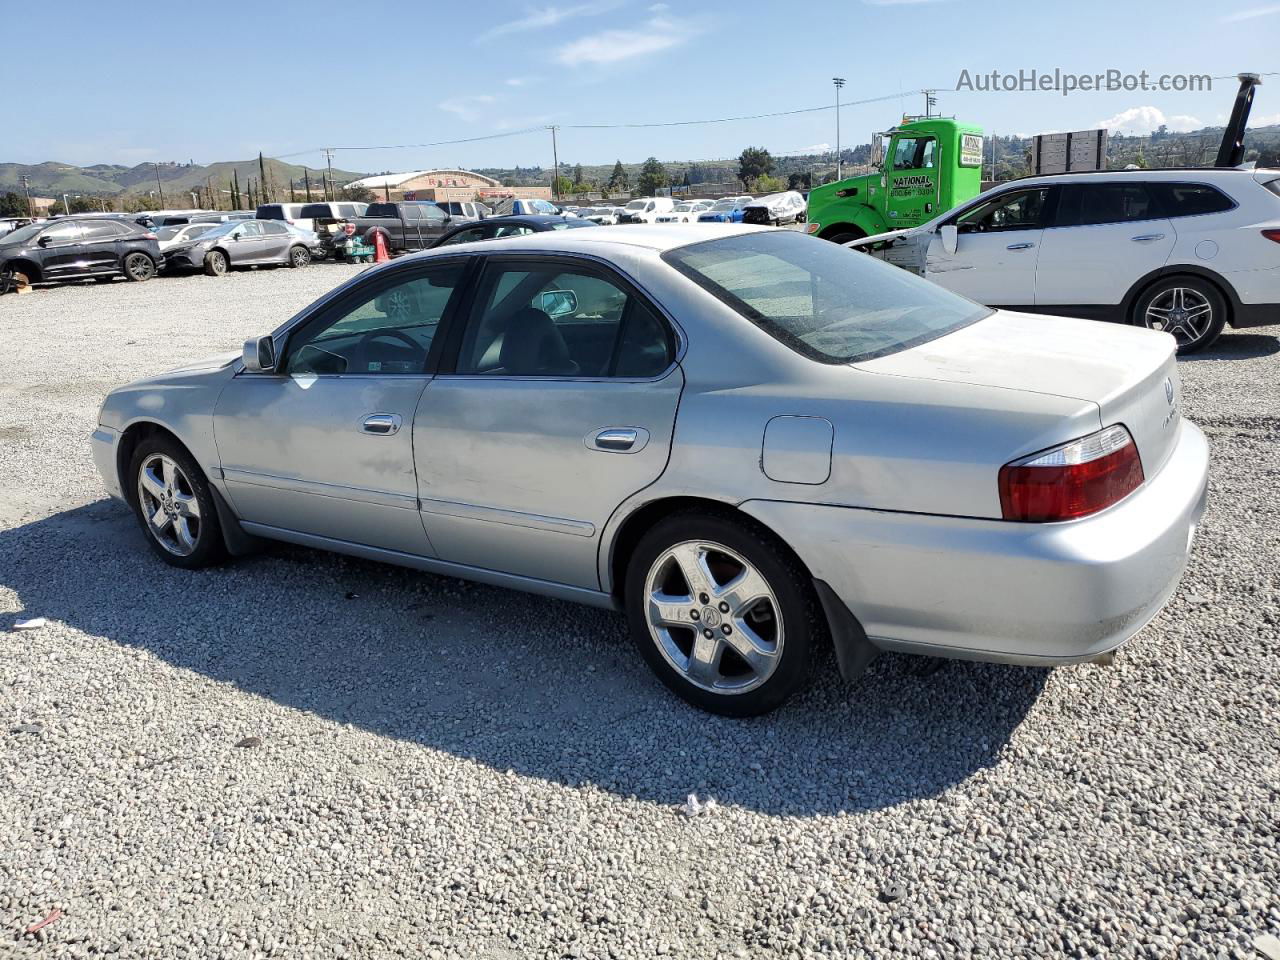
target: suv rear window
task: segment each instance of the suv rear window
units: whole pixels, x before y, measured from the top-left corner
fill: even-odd
[[[993,311],[879,260],[832,243],[790,231],[768,231],[712,240],[673,249],[661,255],[664,261],[788,347],[809,358],[823,363],[845,363],[869,360],[922,344],[989,316]]]
[[[256,219],[270,219],[281,220],[286,219],[282,205],[278,204],[259,205],[256,212]]]
[[[1150,182],[1148,187],[1157,200],[1163,215],[1171,218],[1175,217],[1192,216],[1221,212],[1234,208],[1235,202],[1210,185],[1199,183],[1184,183]]]
[[[330,218],[332,215],[330,205],[326,203],[314,203],[303,205],[299,214],[299,218],[303,219]]]
[[[1148,184],[1141,182],[1106,182],[1108,183],[1063,184],[1055,226],[1063,227],[1108,224],[1150,219],[1160,216],[1147,189]]]

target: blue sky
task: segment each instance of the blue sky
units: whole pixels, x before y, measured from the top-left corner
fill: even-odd
[[[656,3],[651,0],[553,0],[549,2],[424,3],[358,2],[167,4],[125,17],[115,5],[73,0],[38,7],[2,0],[6,21],[42,42],[6,44],[0,74],[6,88],[26,91],[28,109],[7,111],[0,161],[94,163],[239,159],[256,154],[291,155],[325,146],[417,144],[560,124],[559,159],[572,162],[733,157],[748,143],[786,154],[836,142],[833,110],[772,119],[654,129],[572,129],[573,124],[667,121],[753,114],[829,104],[834,74],[847,78],[844,100],[889,96],[888,100],[842,110],[842,143],[856,143],[922,106],[919,88],[937,88],[940,110],[998,132],[1030,133],[1088,128],[1107,121],[1112,129],[1144,132],[1161,121],[1178,130],[1223,122],[1234,97],[1235,81],[1218,80],[1209,92],[957,92],[959,76],[1023,70],[1223,75],[1280,70],[1280,2],[1229,0],[1217,5],[1181,0],[1159,3],[985,4],[970,0],[851,0],[794,4],[748,0]],[[361,171],[551,164],[550,134],[539,132],[432,148],[337,152],[334,166]],[[1253,123],[1280,122],[1280,75],[1258,90]],[[324,155],[311,151],[290,160],[321,166]]]

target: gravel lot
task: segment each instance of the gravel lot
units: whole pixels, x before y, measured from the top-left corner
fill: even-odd
[[[1214,444],[1211,500],[1184,584],[1166,611],[1108,667],[1081,666],[1048,671],[997,666],[883,656],[856,687],[828,681],[772,717],[744,722],[702,715],[666,694],[629,646],[620,617],[556,602],[284,546],[225,568],[185,574],[154,559],[125,508],[105,500],[87,446],[102,395],[115,384],[239,345],[362,268],[322,264],[310,268],[60,288],[0,299],[0,625],[0,955],[156,957],[886,957],[1255,957],[1258,937],[1280,934],[1280,504],[1280,348],[1275,329],[1225,335],[1216,349],[1182,363],[1186,407]],[[680,811],[689,792],[718,804],[698,817]],[[7,631],[25,617],[49,618],[42,630]]]

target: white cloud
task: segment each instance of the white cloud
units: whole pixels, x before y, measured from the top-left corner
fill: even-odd
[[[677,24],[659,14],[635,28],[606,30],[582,37],[559,48],[553,57],[559,63],[572,66],[584,64],[606,65],[645,55],[657,53],[684,44],[699,31],[690,23]]]
[[[516,87],[522,87],[536,82],[540,79],[535,76],[519,76],[508,78],[505,82],[507,86]]]
[[[459,96],[438,103],[439,109],[456,115],[465,120],[472,120],[477,119],[481,112],[479,108],[494,103],[496,98],[491,95],[476,95]]]
[[[778,154],[784,156],[795,156],[828,153],[832,151],[832,145],[824,142],[800,147],[792,150]]]
[[[945,0],[863,0],[864,5],[879,6],[911,5],[938,2],[945,2]]]
[[[617,4],[611,2],[593,2],[564,7],[550,6],[531,9],[527,15],[521,18],[504,23],[482,34],[480,39],[489,39],[499,36],[551,27],[573,18],[595,15],[607,11]]]
[[[1238,22],[1276,14],[1280,12],[1280,3],[1267,6],[1254,8],[1238,11],[1221,18],[1219,22],[1226,23]]]
[[[1187,115],[1167,115],[1155,106],[1140,106],[1127,109],[1107,119],[1096,121],[1095,126],[1107,128],[1110,132],[1128,134],[1144,134],[1153,131],[1163,124],[1171,131],[1181,132],[1201,129],[1204,125],[1198,118]]]
[[[1250,127],[1255,127],[1268,126],[1280,124],[1280,113],[1265,115],[1250,118]]]
[[[657,3],[650,6],[648,9],[651,13],[660,14],[669,10],[669,5],[665,3]]]

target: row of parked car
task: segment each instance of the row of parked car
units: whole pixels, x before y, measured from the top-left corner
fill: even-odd
[[[786,191],[757,198],[747,195],[723,198],[718,200],[702,199],[679,200],[669,197],[650,197],[633,199],[624,206],[579,207],[567,204],[563,209],[566,214],[579,216],[604,225],[631,223],[693,223],[697,222],[748,223],[780,225],[804,221],[807,203],[802,193],[795,191]]]

